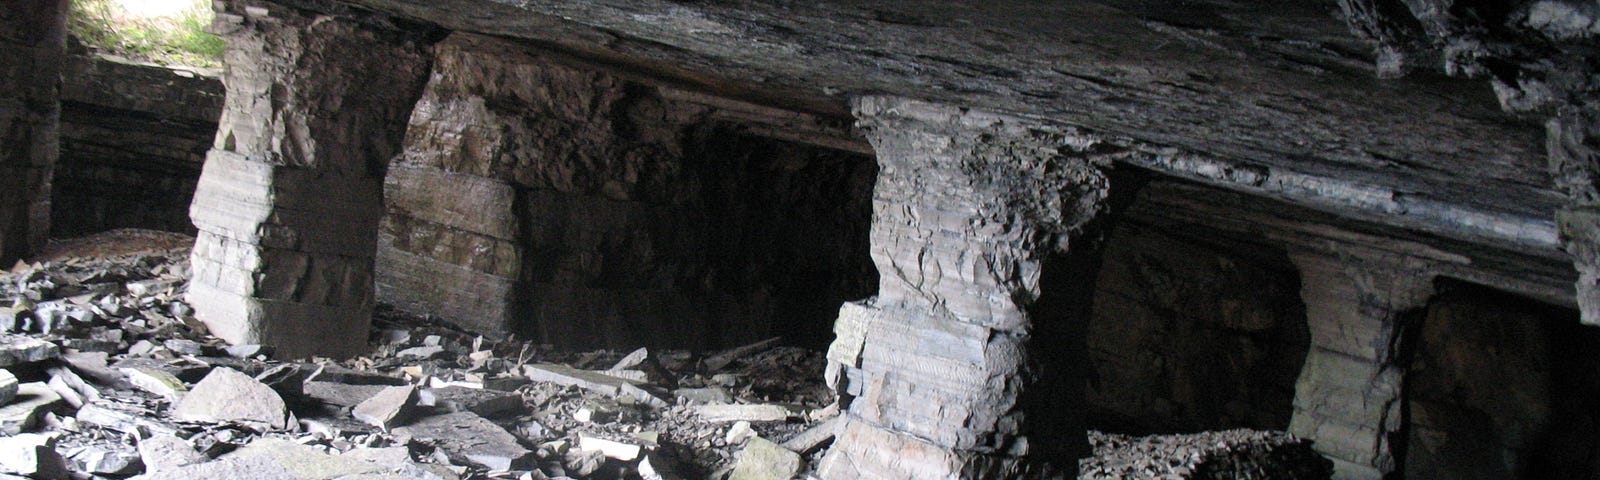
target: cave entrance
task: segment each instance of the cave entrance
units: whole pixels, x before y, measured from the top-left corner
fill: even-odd
[[[1445,279],[1408,340],[1410,348],[1404,385],[1405,445],[1402,468],[1406,478],[1502,479],[1595,478],[1600,472],[1600,408],[1600,334],[1600,329],[1581,326],[1577,310],[1558,307],[1479,285]]]

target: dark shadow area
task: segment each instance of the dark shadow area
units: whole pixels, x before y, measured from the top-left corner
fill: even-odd
[[[1191,230],[1176,232],[1140,224],[1138,217],[1129,217],[1109,230],[1093,299],[1093,312],[1084,331],[1087,345],[1088,387],[1086,394],[1089,424],[1094,428],[1116,433],[1147,434],[1247,428],[1286,430],[1293,410],[1294,387],[1310,344],[1298,272],[1282,251],[1229,242],[1224,235]]]
[[[1600,381],[1600,329],[1582,326],[1575,310],[1552,306],[1483,286],[1447,279],[1439,281],[1439,293],[1430,303],[1410,345],[1404,391],[1407,436],[1403,464],[1404,479],[1593,479],[1600,471]]]

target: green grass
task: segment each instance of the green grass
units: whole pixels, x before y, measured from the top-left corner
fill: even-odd
[[[69,31],[86,46],[97,51],[165,65],[181,65],[207,67],[219,67],[226,43],[221,38],[203,31],[213,17],[209,0],[191,0],[191,5],[177,15],[166,17],[140,18],[130,15],[114,0],[71,0]]]

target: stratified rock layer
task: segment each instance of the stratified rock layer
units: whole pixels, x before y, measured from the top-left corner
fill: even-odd
[[[431,64],[425,47],[409,37],[370,29],[347,20],[312,17],[288,7],[259,1],[226,2],[215,26],[229,38],[226,101],[214,148],[208,155],[190,215],[199,231],[193,256],[194,276],[189,293],[198,317],[218,336],[234,343],[256,343],[275,346],[281,356],[350,355],[364,347],[373,304],[372,261],[382,203],[382,177],[388,159],[398,151],[405,123]]]

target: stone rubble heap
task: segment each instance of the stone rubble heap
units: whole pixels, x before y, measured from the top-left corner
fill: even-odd
[[[677,351],[560,353],[545,346],[514,340],[495,341],[438,321],[380,309],[371,336],[372,353],[347,361],[279,359],[261,345],[230,346],[209,335],[182,298],[187,287],[188,251],[178,248],[103,259],[74,257],[46,263],[20,264],[0,276],[0,358],[0,478],[277,479],[564,479],[784,479],[807,476],[845,421],[821,377],[822,353],[778,346],[776,339],[706,355]],[[1252,472],[1240,478],[1308,478],[1281,461],[1306,462],[1277,452],[1306,450],[1305,443],[1280,434],[1239,431],[1205,436],[1197,447],[1155,448],[1163,437],[1096,436],[1100,457],[1084,460],[1085,478],[1223,478],[1206,472]]]

